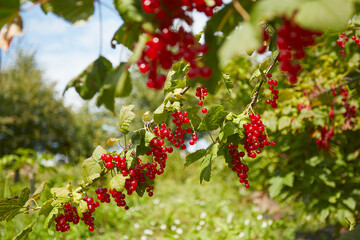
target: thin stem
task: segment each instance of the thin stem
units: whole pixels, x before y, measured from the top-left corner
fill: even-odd
[[[150,129],[151,126],[154,122],[154,120],[150,120],[152,121],[149,121],[145,123],[145,127]],[[181,92],[180,91],[180,95],[184,95],[190,88],[190,86],[186,86],[188,87],[183,88]]]
[[[259,95],[260,90],[263,84],[266,80],[266,75],[269,74],[272,69],[277,61],[279,56],[279,53],[278,53],[270,65],[265,73],[263,73],[260,69],[260,71],[263,76],[261,81],[258,87],[256,88],[254,96],[253,95],[252,100],[243,113],[246,114],[251,110],[257,99]]]
[[[215,143],[215,141],[212,136],[210,132],[210,131],[207,130],[207,132],[209,135],[213,143]]]
[[[23,213],[28,213],[34,211],[40,210],[42,208],[40,207],[35,207],[37,208],[32,208],[28,210],[24,211],[21,212]]]
[[[233,14],[234,11],[231,7],[226,14],[222,19],[217,29],[217,31],[221,31],[227,21],[232,14]]]
[[[102,18],[101,5],[100,0],[97,0],[99,7],[99,38],[100,42],[99,49],[99,56],[103,55],[102,54],[102,49],[103,37],[102,32],[103,34],[102,27],[103,29],[102,24]]]
[[[234,7],[239,14],[243,17],[244,21],[249,22],[250,20],[250,16],[247,11],[243,8],[239,1],[234,1],[233,3]]]
[[[345,85],[347,85],[355,81],[360,80],[360,76],[356,77],[352,79],[350,79],[344,82],[337,85],[336,86],[329,89],[324,90],[316,93],[317,94],[313,94],[309,96],[309,99],[313,99],[318,97],[318,96],[322,94],[329,93],[333,90],[341,87]]]
[[[91,182],[86,183],[84,186],[82,186],[78,187],[75,191],[77,193],[82,193],[84,189],[85,190],[86,190],[92,185],[99,179],[106,175],[109,171],[104,171],[106,172],[102,172],[99,177],[95,179]]]

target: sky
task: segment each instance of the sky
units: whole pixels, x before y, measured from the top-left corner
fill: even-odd
[[[44,14],[38,5],[28,3],[23,5],[20,14],[23,19],[23,35],[18,37],[14,37],[13,41],[8,52],[2,53],[2,63],[5,67],[13,62],[15,58],[17,49],[22,49],[30,53],[35,52],[35,56],[38,67],[44,71],[45,79],[56,84],[56,89],[60,97],[68,82],[79,74],[92,62],[98,58],[100,46],[99,4],[95,3],[95,11],[93,16],[86,22],[81,22],[73,25],[51,13]],[[115,49],[111,48],[111,40],[116,30],[120,27],[123,22],[119,15],[113,7],[112,0],[100,0],[105,4],[101,6],[102,20],[102,32],[103,36],[102,47],[102,55],[111,61],[115,67],[122,61],[124,61],[130,56],[131,52],[126,48],[118,45]],[[74,89],[69,89],[64,96],[64,102],[66,106],[71,106],[74,108],[80,107],[84,102],[79,96]],[[207,19],[204,15],[197,14],[194,16],[196,24],[193,27],[193,32],[198,33],[203,29]]]

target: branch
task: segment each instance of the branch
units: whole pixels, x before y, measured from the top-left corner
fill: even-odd
[[[329,89],[318,92],[309,96],[309,99],[313,99],[318,97],[318,96],[322,94],[329,93],[333,90],[341,87],[345,85],[347,85],[355,81],[360,80],[360,76],[359,76],[357,77],[356,77],[352,79],[350,79],[344,82],[337,85],[336,86]]]
[[[250,20],[250,16],[246,10],[244,9],[240,3],[241,2],[235,1],[233,3],[234,7],[239,14],[243,17],[244,21],[249,22]]]
[[[109,171],[104,171],[106,172],[102,172],[99,177],[95,179],[90,182],[87,183],[83,186],[78,187],[75,191],[77,193],[82,193],[84,189],[85,190],[87,189],[99,179],[106,175]]]
[[[186,86],[188,87],[183,88],[180,93],[180,95],[184,95],[190,88],[190,86]],[[153,120],[146,122],[145,125],[147,128],[150,128],[151,126],[154,122],[154,120]]]
[[[260,70],[261,74],[265,75],[261,81],[258,87],[256,88],[254,96],[253,95],[252,100],[244,112],[244,114],[248,113],[251,108],[252,110],[252,108],[256,101],[259,95],[260,90],[263,84],[266,80],[266,75],[270,73],[270,72],[273,68],[278,59],[279,55],[279,53],[278,53],[266,71],[265,74]]]

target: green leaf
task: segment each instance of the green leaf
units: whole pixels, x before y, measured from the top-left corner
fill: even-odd
[[[322,174],[321,174],[317,177],[320,177],[318,178],[322,180],[324,184],[328,186],[333,188],[336,187],[336,183],[328,178],[331,176],[325,173],[324,173]]]
[[[356,206],[356,200],[354,198],[350,197],[348,198],[343,200],[342,202],[352,210],[355,210]]]
[[[127,178],[128,177],[125,177],[121,174],[117,174],[117,175],[113,177],[110,181],[109,186],[112,189],[114,189],[120,192],[122,192],[125,186],[125,182]]]
[[[126,68],[129,66],[125,63],[121,63],[117,68],[113,69],[107,73],[105,80],[99,91],[99,94],[97,98],[97,106],[105,105],[106,108],[113,112],[114,112],[115,97],[124,97],[129,96],[132,90],[132,82],[128,71]]]
[[[279,120],[278,125],[278,129],[281,130],[282,130],[290,126],[291,124],[291,118],[287,116],[282,116]]]
[[[227,121],[221,129],[218,136],[220,141],[222,142],[226,142],[227,141],[227,137],[236,133],[240,133],[238,132],[240,131],[237,125],[232,121]]]
[[[82,214],[88,211],[88,206],[86,202],[86,201],[81,200],[79,203],[79,207],[78,208],[80,213]]]
[[[279,176],[274,176],[276,177],[272,177],[269,181],[270,185],[269,190],[269,194],[272,199],[280,194],[283,187],[283,178]]]
[[[200,166],[200,183],[201,185],[204,180],[208,182],[210,181],[211,173],[211,164],[212,156],[213,155],[210,154],[206,155]]]
[[[261,42],[261,36],[259,27],[250,23],[244,22],[239,28],[234,30],[234,31],[224,43],[219,50],[219,56],[220,64],[221,68],[223,68],[234,59],[239,56],[247,52],[256,50],[260,46]]]
[[[0,199],[0,221],[4,220],[9,221],[19,214],[24,205],[28,200],[30,195],[30,189],[28,188],[24,188],[21,193],[20,197],[16,196],[12,198],[10,198]]]
[[[112,69],[112,65],[110,61],[105,58],[101,56],[92,63],[78,76],[69,82],[64,91],[64,93],[71,87],[75,87],[76,90],[83,99],[88,100],[92,98],[99,90],[102,86],[106,77],[107,73]]]
[[[40,186],[36,189],[32,196],[33,199],[36,200],[40,198],[42,192],[45,188],[45,187],[49,185],[49,183],[47,182],[42,182]]]
[[[155,134],[154,134],[150,132],[146,131],[145,134],[145,146],[149,146],[150,141],[155,137]]]
[[[329,215],[330,212],[328,208],[324,208],[326,209],[322,209],[319,216],[319,220],[322,222],[324,222]]]
[[[289,187],[293,187],[294,181],[294,176],[295,172],[291,172],[287,174],[283,179],[283,184]]]
[[[53,222],[59,211],[59,207],[58,206],[54,206],[52,210],[50,212],[46,218],[44,223],[44,227],[45,229],[50,228]]]
[[[53,199],[50,199],[48,200],[41,205],[41,207],[39,211],[39,216],[44,215],[44,216],[48,216],[52,210],[53,209],[52,202],[53,204]]]
[[[38,218],[36,218],[36,220],[32,223],[28,225],[28,226],[21,230],[20,234],[19,232],[16,236],[14,236],[12,240],[25,240],[29,237],[28,236],[32,231],[33,226],[34,226],[37,221]]]
[[[256,78],[260,77],[261,75],[261,73],[259,69],[256,69],[253,73],[250,78],[250,81],[252,81]]]
[[[220,66],[220,62],[218,56],[218,51],[221,46],[230,32],[237,27],[240,20],[242,19],[240,14],[237,14],[232,4],[226,4],[225,7],[215,13],[213,17],[207,22],[204,32],[205,41],[208,45],[209,49],[208,53],[204,56],[204,63],[212,69],[212,76],[207,80],[202,83],[208,88],[209,93],[214,94],[218,89],[219,82],[222,76],[219,66]],[[242,4],[245,9],[248,8],[248,5],[253,4],[251,1],[247,1],[242,3]],[[218,32],[221,32],[223,36],[219,36]]]
[[[114,0],[114,5],[117,10],[121,16],[121,17],[124,21],[125,22],[143,22],[145,17],[145,13],[142,8],[141,1],[133,0]]]
[[[353,13],[353,0],[314,0],[312,1],[306,1],[302,2],[295,17],[295,21],[304,28],[314,30],[320,30],[341,31],[345,30],[349,20]]]
[[[129,71],[126,69],[127,65],[126,63],[121,63],[117,68],[110,72],[108,74],[106,78],[106,83],[113,83],[111,84],[114,89],[114,96],[117,97],[125,97],[129,96],[132,90],[132,82],[130,76]]]
[[[71,183],[69,182],[66,187],[57,188],[53,188],[51,189],[51,193],[54,197],[55,198],[59,200],[59,202],[65,203],[66,202],[70,200],[71,198],[70,196],[72,192]]]
[[[206,115],[201,123],[198,128],[198,130],[205,130],[212,131],[218,129],[224,120],[228,113],[229,112],[224,111],[224,108],[220,105],[213,105]]]
[[[115,48],[115,46],[112,41],[116,41],[119,44],[125,45],[128,49],[132,50],[134,42],[135,43],[136,43],[139,37],[139,33],[141,32],[141,24],[139,23],[130,24],[126,23],[123,23],[115,33],[112,39],[111,44],[112,42],[112,47]]]
[[[254,7],[252,12],[251,13],[251,19],[253,23],[257,23],[261,21],[262,20],[268,21],[272,20],[276,17],[286,16],[290,17],[298,7],[302,0],[264,0],[257,2],[257,3]]]
[[[73,23],[80,20],[87,20],[93,15],[94,11],[94,7],[93,0],[79,0],[75,1],[71,0],[52,0],[50,1],[45,1],[41,5],[42,9],[45,13],[52,12],[60,17],[61,17],[68,21]]]
[[[90,182],[93,182],[93,180],[99,178],[102,171],[103,170],[101,166],[98,162],[98,160],[96,160],[92,157],[83,161],[82,166],[85,172],[87,180]]]
[[[137,192],[138,196],[143,197],[144,194],[146,190],[147,186],[153,185],[154,183],[154,181],[152,180],[147,179],[149,178],[145,178],[145,182],[140,183],[139,182],[137,187],[136,190],[136,194]]]
[[[106,154],[106,151],[102,146],[98,145],[94,151],[92,155],[92,157],[93,159],[98,161],[101,160],[101,156],[104,154]]]
[[[197,151],[186,156],[186,162],[184,166],[186,167],[204,157],[206,153],[206,150],[204,149],[201,149],[197,150]]]
[[[184,61],[180,61],[174,64],[173,64],[172,68],[167,75],[166,82],[165,80],[164,87],[164,93],[168,93],[173,91],[177,88],[183,89],[183,88],[187,86],[186,79],[186,74],[189,67],[189,64]]]
[[[135,113],[131,110],[136,106],[134,105],[131,105],[127,106],[123,106],[121,109],[119,116],[119,127],[120,131],[124,134],[126,134],[129,132],[128,129],[131,123],[135,117]]]
[[[219,143],[215,143],[215,144],[210,145],[207,150],[208,153],[203,160],[200,166],[200,183],[201,185],[204,180],[208,182],[209,182],[211,177],[211,165],[213,160],[218,156],[219,146],[220,145]]]
[[[13,20],[14,16],[15,18],[16,16],[20,10],[20,0],[7,0],[5,1],[1,1],[0,4],[0,29],[6,24]]]
[[[160,124],[166,121],[168,116],[167,112],[165,110],[165,106],[163,102],[154,112],[153,115],[154,122],[157,124]]]

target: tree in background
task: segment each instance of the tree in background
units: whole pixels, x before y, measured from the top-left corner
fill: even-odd
[[[104,132],[102,125],[104,123],[103,119],[95,119],[96,116],[89,117],[90,115],[88,106],[82,107],[78,113],[73,113],[69,108],[65,107],[62,100],[57,98],[53,85],[50,85],[44,81],[42,71],[36,66],[34,54],[30,55],[20,52],[14,64],[5,69],[0,80],[1,81],[0,102],[0,145],[2,146],[0,150],[0,156],[14,153],[17,148],[28,148],[40,152],[47,151],[51,153],[59,153],[67,155],[70,157],[88,155],[96,144],[105,141]]]

